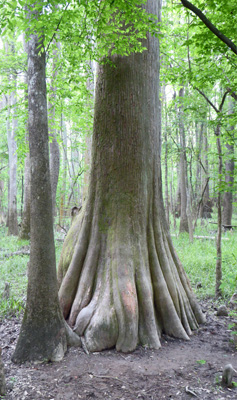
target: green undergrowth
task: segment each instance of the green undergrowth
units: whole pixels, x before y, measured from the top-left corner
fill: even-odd
[[[21,250],[24,246],[29,246],[29,242],[25,240],[18,240],[18,238],[13,236],[8,236],[6,228],[1,226],[0,229],[0,319],[4,316],[10,316],[19,314],[22,310],[24,306],[24,301],[26,293],[27,278],[26,269],[29,256],[18,255],[8,256],[12,253]],[[3,296],[6,283],[10,284],[9,293],[6,298]]]
[[[195,236],[199,236],[199,238],[194,237],[193,244],[189,240],[189,235],[185,233],[177,235],[177,229],[175,233],[177,236],[172,236],[174,246],[191,282],[193,288],[199,298],[215,297],[215,279],[216,257],[216,240],[212,239],[200,238],[201,236],[216,237],[217,226],[207,223],[203,226],[199,223],[194,234]],[[237,230],[230,232],[223,232],[222,237],[222,281],[221,288],[224,299],[228,300],[237,289]]]
[[[29,260],[29,255],[9,255],[13,253],[29,247],[30,243],[26,240],[20,240],[16,237],[7,235],[7,229],[0,225],[0,320],[6,316],[18,316],[24,309],[26,299],[27,279],[27,264]],[[58,261],[63,242],[55,241],[56,251],[56,258]],[[4,296],[4,291],[6,283],[10,284],[9,296]]]

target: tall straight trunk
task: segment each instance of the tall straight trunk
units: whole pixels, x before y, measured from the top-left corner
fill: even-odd
[[[31,33],[28,43],[28,84],[29,130],[30,164],[31,174],[31,240],[30,263],[28,278],[27,297],[26,307],[16,348],[12,360],[16,362],[47,360],[56,361],[62,359],[67,347],[66,328],[62,315],[58,299],[55,253],[54,243],[51,186],[50,182],[49,161],[48,132],[45,67],[45,53],[43,45],[43,38]],[[28,16],[29,20],[37,18],[37,11],[30,9]]]
[[[180,145],[180,182],[181,204],[180,227],[179,232],[189,232],[188,218],[187,213],[187,170],[186,149],[186,145],[184,125],[183,116],[183,108],[182,103],[179,108],[179,123]],[[181,88],[179,92],[179,97],[181,101],[184,96],[184,88]]]
[[[222,249],[221,245],[222,231],[222,220],[221,199],[221,190],[219,187],[217,200],[218,220],[218,227],[216,243],[217,254],[216,261],[216,283],[215,294],[217,298],[221,296],[221,287],[222,275]],[[215,133],[217,137],[216,141],[217,145],[218,155],[218,176],[219,176],[218,180],[219,186],[221,186],[222,180],[222,170],[223,166],[222,159],[222,153],[220,137],[220,125],[218,125]]]
[[[16,103],[16,93],[14,90],[9,97],[9,107],[11,107],[12,111],[9,115],[9,119],[11,116],[11,122],[8,126],[8,143],[9,165],[9,180],[8,213],[8,235],[18,235],[17,205],[17,151],[16,134],[17,126]],[[17,76],[13,77],[15,88],[16,86],[16,77]]]
[[[115,55],[110,57],[110,63],[106,62],[99,66],[96,90],[92,160],[88,198],[81,212],[75,219],[65,241],[58,271],[60,301],[64,315],[80,337],[82,336],[89,351],[97,351],[115,346],[117,350],[125,352],[134,350],[138,343],[159,349],[161,332],[185,339],[204,319],[194,297],[188,280],[173,247],[166,219],[162,195],[160,148],[161,144],[160,135],[159,69],[159,54],[158,39],[147,34],[147,39],[144,43],[148,49],[141,54],[132,54],[127,57]],[[156,0],[150,0],[145,4],[148,12],[158,14],[160,3]]]
[[[195,127],[196,135],[197,159],[196,168],[196,173],[195,192],[195,198],[199,198],[200,193],[202,185],[201,182],[201,166],[200,162],[202,153],[203,139],[204,123],[201,123],[200,127],[200,129],[196,121]]]
[[[168,137],[167,133],[168,127],[168,123],[167,119],[168,119],[167,111],[166,106],[167,108],[166,102],[166,98],[165,85],[163,88],[164,113],[165,115],[165,121],[164,136],[165,156],[165,205],[166,215],[168,224],[168,226],[170,222],[169,213],[169,198],[168,179]]]
[[[30,156],[28,151],[25,158],[24,175],[24,191],[23,210],[23,214],[21,224],[21,228],[19,236],[22,239],[29,239],[30,235],[30,215],[31,197],[30,190],[31,186],[30,179]],[[26,113],[28,112],[28,77],[26,72],[24,76],[25,86],[26,84],[25,93],[25,103],[27,108]],[[28,149],[29,145],[28,123],[27,119],[25,126],[25,140]],[[27,43],[24,36],[23,43],[25,52],[27,53]]]
[[[206,175],[206,177],[209,177],[209,164],[208,155],[209,151],[208,136],[208,130],[206,130],[206,133],[204,137],[205,155],[204,160]],[[205,191],[205,197],[206,201],[210,199],[210,191],[209,182],[208,184]]]
[[[23,214],[21,224],[21,228],[19,236],[22,239],[29,239],[30,237],[30,215],[31,199],[30,190],[31,186],[30,181],[30,157],[28,152],[25,159],[24,174],[24,191],[23,210]]]
[[[232,217],[233,209],[233,193],[234,173],[234,169],[235,165],[234,158],[234,126],[231,126],[229,132],[229,143],[226,143],[225,148],[226,146],[226,153],[227,159],[225,163],[225,181],[228,187],[228,191],[225,192],[223,198],[223,215],[222,220],[223,224],[227,226],[231,226]],[[233,102],[232,99],[229,103],[229,115],[233,114]]]
[[[57,139],[57,131],[55,127],[56,122],[55,120],[56,116],[55,111],[56,91],[55,80],[57,76],[57,66],[59,57],[60,45],[59,43],[54,43],[55,47],[53,51],[53,58],[52,75],[50,91],[49,104],[49,126],[50,148],[50,175],[51,183],[52,197],[53,215],[56,216],[56,197],[60,165],[60,152],[59,145]]]
[[[64,218],[67,214],[65,197],[66,197],[67,185],[68,166],[67,145],[67,131],[63,113],[61,113],[61,118],[60,127],[62,146],[62,160],[63,178],[61,191],[60,196],[60,203],[59,220],[59,224],[60,226],[64,226]]]

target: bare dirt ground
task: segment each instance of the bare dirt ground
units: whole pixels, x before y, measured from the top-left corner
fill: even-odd
[[[215,400],[230,399],[237,400],[237,388],[225,388],[216,383],[223,367],[230,362],[237,370],[237,353],[231,340],[232,335],[229,329],[231,317],[218,317],[214,315],[215,310],[210,301],[201,304],[207,316],[207,323],[194,333],[190,341],[186,342],[165,336],[162,337],[162,348],[156,351],[140,348],[130,354],[122,354],[112,350],[87,355],[80,349],[70,348],[64,359],[59,363],[15,365],[10,361],[19,331],[20,323],[16,318],[8,320],[0,321],[0,343],[5,367],[8,390],[5,400],[68,400],[110,399],[117,400],[150,400],[173,399],[186,400],[194,398]]]

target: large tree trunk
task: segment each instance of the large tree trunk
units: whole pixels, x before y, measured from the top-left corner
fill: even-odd
[[[45,54],[43,46],[43,39],[39,40],[37,35],[31,33],[28,45],[28,69],[29,127],[30,164],[31,172],[31,241],[30,264],[28,279],[27,302],[19,337],[13,357],[13,362],[23,362],[29,360],[58,360],[62,358],[67,347],[66,330],[58,299],[56,268],[53,227],[52,204],[49,165],[48,130],[45,73]],[[34,19],[34,14],[30,16]]]
[[[112,64],[106,63],[99,66],[96,93],[93,142],[92,151],[92,165],[88,197],[82,211],[75,219],[64,244],[59,267],[60,301],[64,314],[79,336],[83,336],[87,347],[91,352],[114,347],[124,352],[133,351],[138,343],[159,349],[161,332],[183,339],[188,339],[192,329],[196,328],[204,319],[192,292],[187,278],[173,247],[168,230],[162,196],[160,157],[160,114],[158,85],[159,81],[159,61],[158,42],[156,38],[148,36],[146,44],[148,50],[140,54],[133,54],[128,57],[115,56],[111,57]],[[148,12],[158,13],[159,1],[152,0],[148,2]]]

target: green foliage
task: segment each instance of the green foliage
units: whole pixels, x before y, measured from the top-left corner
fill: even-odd
[[[19,240],[13,236],[7,236],[7,229],[0,225],[0,240],[1,244],[0,251],[0,320],[5,317],[17,316],[24,310],[26,298],[27,276],[27,263],[29,260],[29,256],[23,255],[13,255],[9,257],[5,257],[5,255],[15,252],[30,244],[25,240]],[[58,262],[63,242],[55,241],[57,262]],[[10,295],[7,299],[3,297],[4,289],[6,281],[10,284]]]
[[[190,243],[188,234],[183,234],[173,238],[175,248],[192,284],[193,289],[200,298],[211,297],[215,297],[215,278],[216,256],[216,245],[215,240],[199,239],[194,239],[193,243]],[[237,239],[237,232],[226,232],[223,236],[226,240],[222,240],[222,252],[223,258],[222,269],[223,277],[221,287],[224,298],[230,298],[237,289],[237,249],[235,244]],[[195,235],[200,236],[212,236],[210,225],[206,227],[198,225]],[[202,287],[197,287],[197,283],[201,283]]]
[[[5,228],[1,227],[0,228],[1,245],[0,254],[0,318],[6,315],[15,315],[22,311],[24,304],[24,300],[26,293],[27,276],[26,275],[26,265],[29,258],[28,256],[18,256],[5,257],[5,254],[9,254],[18,250],[29,243],[26,241],[18,241],[16,237],[11,236],[7,236],[7,232]],[[2,297],[4,290],[4,286],[7,281],[10,285],[10,297],[6,299]]]
[[[206,364],[206,360],[197,360],[196,362],[201,365],[205,365]]]
[[[12,296],[8,299],[1,299],[0,302],[0,319],[5,317],[18,316],[19,316],[24,309],[24,307],[25,305],[23,300],[15,297],[12,297]]]

